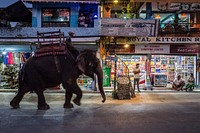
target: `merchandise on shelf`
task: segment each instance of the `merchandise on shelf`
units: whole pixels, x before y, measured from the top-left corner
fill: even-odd
[[[196,66],[195,61],[196,63],[196,57],[194,56],[181,56],[175,55],[177,56],[169,55],[152,55],[151,62],[151,73],[160,73],[167,74],[167,81],[169,82],[173,82],[173,81],[177,75],[181,75],[182,78],[186,80],[189,78],[190,73],[194,73],[195,78],[196,76],[195,72]]]
[[[30,52],[10,52],[2,51],[4,52],[0,52],[0,68],[1,78],[0,87],[12,89],[18,87],[18,75],[19,69],[22,64],[23,63],[31,56]]]
[[[136,65],[138,63],[140,64],[141,76],[142,77],[146,77],[145,66],[146,60],[146,56],[136,55],[117,55],[118,59],[119,57],[117,64],[117,68],[116,72],[121,72],[123,75],[127,75],[127,73],[130,77],[131,82],[133,83],[134,78],[133,69]],[[114,61],[110,61],[111,65],[111,83],[112,87],[114,83],[114,77],[115,67],[115,63]],[[117,74],[117,76],[119,76],[118,73]]]

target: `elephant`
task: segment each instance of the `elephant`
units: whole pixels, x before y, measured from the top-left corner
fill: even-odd
[[[34,91],[37,95],[38,99],[38,110],[46,110],[50,108],[50,107],[46,102],[44,95],[44,91],[48,88],[57,86],[61,84],[65,90],[65,102],[63,106],[65,108],[73,108],[73,104],[71,102],[72,97],[73,93],[77,95],[72,101],[77,105],[81,105],[82,92],[76,81],[80,74],[84,74],[94,79],[94,74],[96,74],[98,79],[98,85],[100,93],[103,99],[102,102],[105,103],[106,99],[105,93],[103,89],[103,74],[100,61],[92,50],[87,49],[80,52],[75,48],[67,44],[67,53],[63,55],[51,55],[40,57],[30,57],[25,63],[21,69],[19,73],[19,88],[17,93],[15,97],[11,100],[10,104],[14,109],[21,108],[19,104],[26,92]]]

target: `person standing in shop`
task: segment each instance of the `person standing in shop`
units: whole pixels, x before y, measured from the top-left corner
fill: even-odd
[[[139,88],[140,72],[139,63],[137,63],[135,68],[133,68],[134,78],[134,93],[135,91],[135,85],[137,85],[138,92],[141,92]]]
[[[80,15],[78,19],[78,26],[81,27],[85,27],[85,17],[83,13],[80,13]]]

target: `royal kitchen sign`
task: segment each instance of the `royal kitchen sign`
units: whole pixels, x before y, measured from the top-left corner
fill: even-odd
[[[200,43],[200,37],[126,37],[122,38],[117,38],[117,39],[119,43],[132,44],[141,44],[139,43],[143,44],[145,43],[149,44],[148,43],[158,44],[162,43],[160,44],[168,44],[177,43],[175,44],[180,43]]]

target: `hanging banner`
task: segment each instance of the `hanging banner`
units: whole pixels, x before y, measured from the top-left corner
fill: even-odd
[[[146,54],[151,54],[149,53],[153,54],[151,53],[162,54],[168,54],[169,52],[169,45],[162,45],[154,44],[150,45],[146,44],[138,44],[140,45],[135,45],[135,53]]]
[[[200,59],[197,59],[197,72],[199,72],[200,74]]]

